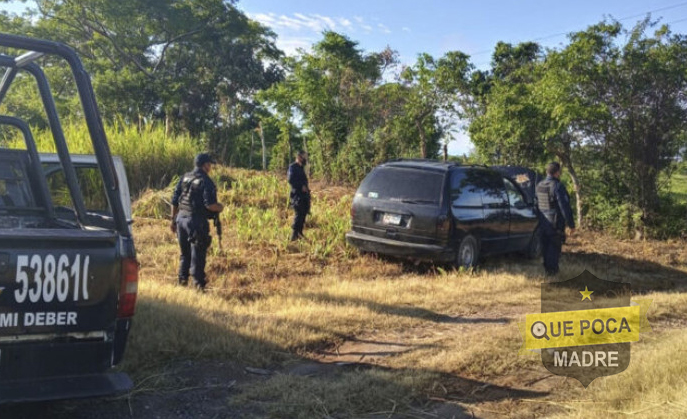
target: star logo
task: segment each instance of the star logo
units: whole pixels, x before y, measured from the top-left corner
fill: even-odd
[[[585,388],[597,378],[620,373],[628,368],[631,358],[631,344],[640,340],[640,334],[651,330],[646,316],[651,300],[631,301],[631,284],[604,280],[585,270],[579,276],[563,281],[541,283],[541,313],[527,314],[525,322],[519,324],[524,343],[520,351],[539,350],[543,366],[553,374],[578,380]],[[622,333],[619,325],[623,325]],[[569,333],[565,334],[566,326]]]
[[[581,301],[584,301],[585,299],[589,299],[589,301],[592,301],[591,296],[591,294],[595,291],[589,291],[586,285],[584,291],[579,291],[582,296],[583,296]]]

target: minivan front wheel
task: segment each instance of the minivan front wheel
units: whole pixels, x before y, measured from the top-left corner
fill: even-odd
[[[479,253],[479,245],[477,241],[474,236],[470,235],[464,237],[459,246],[458,249],[455,263],[457,267],[461,267],[468,268],[476,266],[478,261]]]

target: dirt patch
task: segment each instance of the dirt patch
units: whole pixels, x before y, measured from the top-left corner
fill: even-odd
[[[452,316],[446,315],[434,316],[432,324],[399,330],[394,333],[389,332],[363,335],[345,340],[341,343],[315,352],[311,356],[322,364],[359,364],[384,365],[384,359],[431,346],[428,342],[433,338],[449,333],[463,333],[468,330],[479,329],[495,325],[507,325],[515,321],[516,313],[510,313],[506,316],[487,312],[485,316]]]
[[[318,355],[318,360],[323,363],[351,364],[352,363],[365,363],[376,364],[383,358],[411,351],[416,347],[416,345],[399,342],[388,342],[376,340],[366,340],[354,339],[345,341],[341,344],[331,349],[322,351]]]
[[[261,378],[247,372],[244,368],[229,363],[214,361],[194,361],[181,362],[170,366],[160,374],[139,379],[134,389],[129,393],[118,397],[95,399],[14,405],[2,409],[2,418],[30,419],[41,417],[55,419],[89,419],[93,418],[106,419],[138,418],[169,419],[216,418],[239,418],[257,413],[228,408],[228,399],[238,391],[237,387],[246,382]]]

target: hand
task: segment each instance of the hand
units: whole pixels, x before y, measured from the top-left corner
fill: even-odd
[[[307,193],[309,193],[309,190],[307,186],[303,185],[302,190],[302,192]]]
[[[172,232],[172,233],[176,234],[177,230],[177,225],[176,221],[172,220],[170,225],[170,229]]]

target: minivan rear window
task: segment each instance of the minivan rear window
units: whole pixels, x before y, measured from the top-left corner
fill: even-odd
[[[413,204],[440,204],[445,173],[416,169],[388,167],[382,167],[374,170],[365,178],[355,195],[373,199],[398,201]]]

